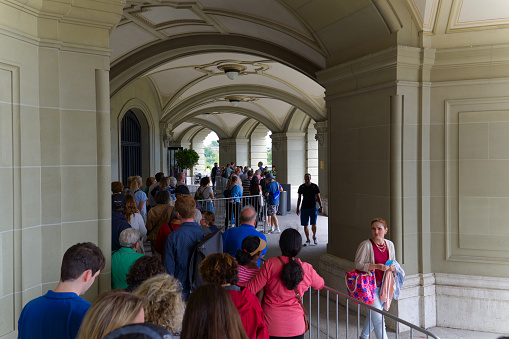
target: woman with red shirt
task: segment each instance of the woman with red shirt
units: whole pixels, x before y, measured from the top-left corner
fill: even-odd
[[[377,218],[371,221],[371,231],[373,237],[362,242],[358,247],[355,258],[355,268],[360,271],[367,272],[371,272],[374,270],[376,281],[375,301],[371,306],[381,310],[384,304],[380,299],[380,288],[382,283],[384,272],[389,270],[396,271],[393,263],[390,267],[384,264],[389,260],[395,260],[395,253],[394,244],[389,240],[383,239],[388,230],[385,219]],[[361,335],[361,339],[369,338],[369,333],[375,328],[376,339],[388,339],[381,313],[375,312],[371,312],[371,322],[369,325],[366,317]]]
[[[281,235],[279,243],[282,254],[281,256],[268,259],[258,275],[244,285],[255,294],[265,287],[265,292],[262,307],[267,328],[271,339],[282,338],[304,338],[305,329],[304,312],[297,298],[294,287],[301,297],[310,286],[316,289],[322,289],[325,281],[317,273],[309,263],[302,262],[296,258],[302,247],[302,237],[296,229],[288,228]]]

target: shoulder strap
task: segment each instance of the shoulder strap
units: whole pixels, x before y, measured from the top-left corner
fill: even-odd
[[[168,205],[165,209],[161,214],[160,218],[159,219],[155,225],[156,226],[160,224],[163,218],[170,206]]]

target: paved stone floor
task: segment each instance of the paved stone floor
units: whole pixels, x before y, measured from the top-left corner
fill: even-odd
[[[317,222],[318,232],[317,230],[318,246],[303,247],[299,257],[303,261],[310,263],[316,268],[319,266],[319,260],[321,255],[326,253],[326,248],[328,240],[328,218],[324,216],[319,216]],[[496,339],[502,336],[501,334],[471,331],[441,327],[435,327],[427,329],[441,339]],[[315,312],[312,316],[312,325],[311,338],[327,338],[326,325],[326,299],[323,295],[320,299],[320,336],[317,335],[316,300],[316,296],[312,296]],[[339,338],[357,339],[357,319],[356,314],[350,313],[349,326],[349,333],[348,337],[346,335],[346,313],[345,308],[340,306],[338,312],[338,318],[340,319]],[[295,214],[296,198],[296,192],[292,192],[292,210],[285,216],[278,216],[281,230],[291,227],[300,230],[305,242],[304,230],[300,225],[300,218]],[[278,242],[280,234],[267,234],[268,251],[266,257],[269,258],[280,254]],[[330,338],[336,338],[336,330],[331,323],[329,330]],[[404,332],[399,334],[398,338],[406,339],[411,338],[409,332]],[[335,319],[335,301],[331,306],[332,318]],[[396,333],[388,331],[389,339],[396,339]],[[426,336],[414,332],[413,338],[426,338]],[[360,321],[360,325],[363,325],[364,317]],[[375,339],[374,331],[371,338]],[[307,334],[304,338],[308,338]],[[307,304],[306,296],[305,300]]]

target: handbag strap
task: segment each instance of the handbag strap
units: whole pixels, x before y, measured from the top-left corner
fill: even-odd
[[[294,291],[298,300],[299,303],[303,310],[305,315],[306,315],[307,317],[308,313],[304,307],[303,302],[302,304],[302,299],[296,288],[294,288]],[[279,255],[278,257],[277,257],[283,266],[283,268],[285,264],[284,262]]]

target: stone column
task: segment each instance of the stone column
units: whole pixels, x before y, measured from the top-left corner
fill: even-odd
[[[258,162],[262,162],[265,166],[267,163],[267,153],[266,136],[268,132],[267,128],[260,124],[253,132],[250,137],[250,141],[249,145],[250,147],[249,152],[250,150],[249,166],[254,169],[258,169]]]
[[[318,143],[318,184],[321,192],[320,196],[322,201],[324,212],[328,216],[328,185],[329,165],[328,142],[328,124],[327,120],[322,122],[318,122],[314,124],[316,130],[315,139]]]
[[[238,138],[236,139],[219,139],[219,156],[220,166],[224,166],[225,164],[233,161],[236,165],[241,166],[247,166],[249,163],[249,139],[243,138]]]
[[[277,181],[281,183],[287,183],[292,185],[292,187],[297,186],[303,183],[305,171],[306,171],[306,133],[300,132],[289,132],[285,133],[274,133],[271,135],[272,143],[272,164],[276,166],[277,176]]]
[[[110,111],[109,88],[109,71],[101,69],[96,69],[96,117],[97,139],[97,185],[98,197],[97,201],[98,209],[98,245],[102,248],[109,248],[111,245],[111,200],[110,196],[111,172],[111,152],[110,145],[111,141],[110,130]],[[110,282],[111,276],[109,269],[105,269],[103,274],[99,277],[99,292],[110,290],[111,286]],[[108,263],[111,256],[106,256]]]
[[[99,245],[107,258],[109,258],[111,226],[110,178],[109,77],[110,53],[109,38],[111,31],[121,18],[123,3],[87,1],[81,3],[41,1],[20,5],[16,2],[0,3],[0,104],[0,175],[8,184],[4,185],[0,199],[0,211],[2,218],[0,225],[0,338],[16,338],[17,320],[24,304],[56,287],[60,277],[60,266],[64,252],[73,244],[89,241]],[[109,260],[97,281],[83,297],[91,302],[101,290],[109,289]]]

